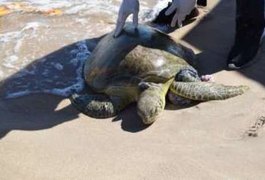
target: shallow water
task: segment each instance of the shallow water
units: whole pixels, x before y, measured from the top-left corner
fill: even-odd
[[[88,58],[90,54],[89,39],[94,38],[109,32],[114,29],[120,2],[120,0],[44,0],[11,1],[0,0],[0,7],[7,8],[10,12],[6,15],[0,16],[0,78],[1,84],[0,93],[0,97],[16,97],[32,93],[44,92],[68,97],[71,93],[81,91],[85,85],[82,77],[82,68],[84,63]],[[155,17],[159,10],[166,6],[167,1],[151,0],[141,1],[140,9],[140,22],[147,21]]]

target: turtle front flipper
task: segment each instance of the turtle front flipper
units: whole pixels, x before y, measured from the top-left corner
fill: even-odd
[[[70,98],[72,105],[82,113],[94,118],[107,118],[115,116],[117,114],[117,110],[115,108],[113,103],[108,96],[104,95],[89,95],[87,94],[83,95],[73,94]]]
[[[142,93],[141,93],[137,103],[137,112],[140,117],[141,117],[144,124],[152,124],[157,118],[160,113],[164,110],[166,102],[165,97],[170,85],[172,81],[173,80],[170,80],[164,84],[148,83],[141,83],[140,88],[144,89]]]
[[[189,99],[199,101],[221,100],[227,99],[235,96],[243,94],[245,91],[249,89],[247,86],[228,86],[220,84],[213,83],[207,82],[178,82],[174,81],[170,87],[170,91],[176,95]]]

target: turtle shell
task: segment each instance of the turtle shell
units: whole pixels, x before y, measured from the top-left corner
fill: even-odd
[[[116,82],[120,79],[126,78],[131,79],[130,82],[134,80],[159,83],[163,83],[174,77],[180,70],[191,66],[187,64],[186,61],[181,58],[171,54],[165,51],[156,49],[148,48],[139,45],[130,52],[126,56],[120,63],[117,69],[117,72],[113,74],[111,80]]]
[[[104,93],[104,91],[109,85],[120,81],[126,79],[125,83],[133,77],[135,79],[149,77],[149,73],[156,78],[153,78],[156,82],[160,76],[163,79],[167,79],[171,77],[176,73],[174,68],[179,66],[179,56],[191,63],[194,59],[194,54],[191,50],[176,42],[169,36],[157,30],[145,25],[138,25],[137,31],[132,24],[126,24],[121,35],[117,38],[113,38],[114,31],[103,37],[97,45],[86,62],[84,68],[84,77],[86,82],[95,92]],[[175,54],[173,56],[169,53]]]

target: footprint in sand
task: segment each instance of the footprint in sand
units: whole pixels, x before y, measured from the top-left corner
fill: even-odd
[[[250,127],[245,133],[247,136],[252,137],[257,137],[262,127],[264,126],[265,122],[265,116],[263,116],[259,117],[256,121],[255,124]]]

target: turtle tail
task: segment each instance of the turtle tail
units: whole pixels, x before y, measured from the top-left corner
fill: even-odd
[[[74,95],[70,96],[70,100],[73,106],[81,112],[83,112],[82,113],[94,118],[109,118],[115,116],[117,113],[114,106],[112,102],[107,96],[103,95],[84,95],[72,94]]]
[[[249,87],[245,86],[228,86],[220,84],[213,83],[207,82],[178,82],[174,81],[171,86],[170,89],[173,93],[182,97],[193,100],[200,101],[221,100],[227,99],[233,97],[243,94],[245,91],[249,89]]]

